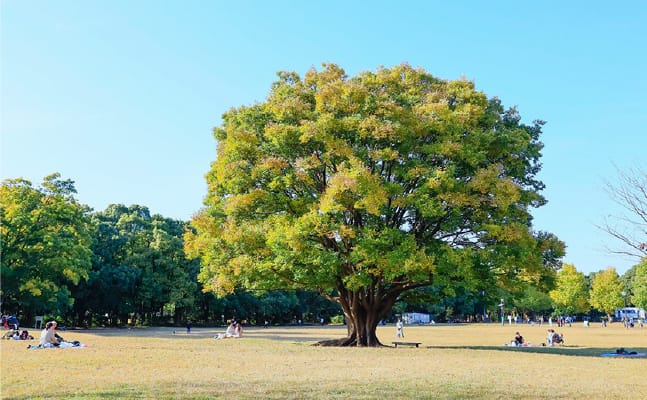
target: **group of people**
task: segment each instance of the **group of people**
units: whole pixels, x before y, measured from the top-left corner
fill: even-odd
[[[243,335],[243,330],[242,325],[240,322],[233,320],[229,325],[226,330],[224,334],[219,334],[214,337],[214,338],[218,339],[235,338],[241,338]]]
[[[556,321],[558,327],[564,327],[568,324],[569,327],[571,327],[574,320],[574,318],[570,316],[558,316]]]
[[[624,317],[623,320],[623,326],[626,328],[633,328],[635,325],[635,321],[633,317]],[[638,323],[641,329],[642,327],[643,329],[644,321],[645,323],[644,319],[638,319]]]
[[[547,329],[546,343],[542,343],[541,346],[553,346],[556,344],[563,344],[564,340],[563,335],[559,334],[553,329]],[[508,346],[519,347],[530,347],[534,345],[526,342],[520,332],[516,332],[514,337]]]
[[[57,329],[57,321],[50,321],[46,323],[45,328],[41,332],[40,336],[39,345],[35,346],[28,346],[28,348],[61,348],[78,347],[82,347],[81,343],[77,341],[66,341],[58,334]]]

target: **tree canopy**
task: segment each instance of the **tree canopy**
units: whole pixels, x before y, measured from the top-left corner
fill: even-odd
[[[591,285],[590,298],[590,304],[595,308],[609,315],[613,314],[614,310],[624,306],[623,289],[623,285],[615,269],[616,268],[609,268],[595,275]]]
[[[635,276],[632,289],[633,293],[631,297],[631,302],[637,307],[647,309],[647,256],[641,260],[641,261],[635,268]]]
[[[204,209],[191,220],[196,230],[185,235],[189,254],[201,257],[202,267],[199,278],[206,288],[222,295],[239,288],[265,289],[287,287],[315,289],[340,304],[347,318],[349,336],[338,344],[376,346],[375,326],[388,312],[401,293],[430,284],[451,285],[455,280],[476,288],[486,282],[510,288],[515,281],[540,281],[547,268],[558,267],[564,245],[552,236],[532,232],[530,209],[546,203],[540,192],[545,186],[535,178],[540,168],[542,121],[526,126],[515,108],[505,109],[497,98],[488,98],[468,80],[447,81],[436,78],[423,70],[401,65],[348,77],[339,66],[327,63],[321,71],[309,70],[303,79],[295,72],[281,72],[265,102],[233,109],[223,115],[223,125],[213,130],[218,143],[217,158],[207,176],[208,190]]]
[[[550,292],[550,297],[552,298],[555,308],[558,313],[572,314],[577,313],[587,312],[590,308],[588,300],[588,291],[585,277],[583,273],[577,271],[573,265],[566,263],[557,275],[556,288]]]
[[[536,312],[541,311],[547,311],[551,309],[553,304],[549,294],[539,289],[535,286],[527,285],[519,298],[515,299],[514,305],[522,311]]]
[[[112,319],[125,323],[131,314],[136,313],[143,319],[150,321],[154,315],[165,307],[173,307],[175,319],[185,318],[188,311],[194,306],[197,286],[196,277],[197,267],[193,261],[187,260],[184,254],[182,236],[187,223],[167,218],[157,214],[151,215],[147,207],[138,205],[129,206],[114,204],[107,206],[105,211],[92,214],[92,221],[96,228],[92,248],[94,256],[89,281],[75,289],[75,294],[81,300],[75,310],[79,316],[89,316],[93,314],[107,315]]]
[[[88,214],[90,209],[78,203],[73,195],[77,192],[71,180],[60,180],[60,174],[53,174],[44,178],[41,187],[34,187],[29,181],[21,179],[10,179],[3,181],[0,191],[0,213],[2,244],[0,251],[2,278],[2,305],[4,309],[20,310],[26,316],[47,312],[64,312],[72,306],[73,300],[70,289],[81,281],[87,279],[91,263],[92,252],[90,248],[93,230]]]
[[[224,322],[225,317],[242,316],[252,324],[267,319],[273,323],[285,323],[300,318],[319,321],[323,316],[327,321],[339,312],[337,307],[314,292],[296,291],[262,294],[241,291],[218,300],[210,293],[203,293],[197,279],[199,263],[184,256],[183,236],[188,223],[151,214],[146,206],[111,204],[103,211],[93,212],[74,198],[76,192],[72,180],[62,180],[59,174],[51,174],[37,188],[24,179],[7,179],[0,188],[0,223],[2,242],[0,249],[2,314],[14,314],[25,324],[29,324],[35,315],[44,315],[58,319],[61,324],[80,326],[106,325],[183,323],[188,319],[201,323]]]

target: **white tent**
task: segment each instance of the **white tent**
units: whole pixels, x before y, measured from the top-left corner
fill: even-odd
[[[409,324],[429,324],[430,322],[430,315],[425,313],[403,313],[402,315],[402,319],[404,323]]]

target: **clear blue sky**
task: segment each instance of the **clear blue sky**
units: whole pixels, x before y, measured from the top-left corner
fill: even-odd
[[[545,144],[542,173],[548,205],[535,211],[535,228],[555,233],[569,245],[566,260],[585,273],[615,266],[621,274],[636,261],[611,255],[603,249],[616,244],[594,225],[618,210],[604,190],[604,181],[616,178],[615,164],[621,168],[646,165],[647,141],[647,5],[641,1],[522,2],[346,1],[34,1],[2,0],[1,6],[1,178],[23,177],[38,185],[43,177],[55,171],[76,182],[79,201],[101,211],[110,203],[139,204],[165,216],[186,220],[201,207],[206,190],[204,176],[215,157],[215,142],[210,132],[227,109],[264,100],[277,70],[292,70],[302,74],[324,62],[336,62],[350,74],[406,62],[447,80],[465,76],[489,96],[498,96],[506,106],[517,106],[526,123],[538,118],[547,121],[542,139]]]

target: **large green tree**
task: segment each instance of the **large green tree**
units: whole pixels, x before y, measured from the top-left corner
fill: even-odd
[[[380,345],[374,330],[402,293],[433,284],[447,288],[458,282],[480,292],[482,279],[509,288],[518,280],[540,280],[544,269],[555,265],[564,247],[546,246],[547,240],[531,230],[530,208],[544,205],[543,184],[535,178],[540,168],[541,122],[525,125],[515,109],[505,109],[499,100],[476,90],[472,81],[445,81],[405,64],[348,77],[340,67],[328,63],[321,71],[309,70],[303,79],[297,73],[281,72],[265,102],[236,108],[223,115],[223,125],[213,131],[218,144],[217,158],[207,176],[208,190],[204,208],[191,221],[197,232],[186,234],[187,250],[202,260],[200,279],[207,289],[223,295],[240,287],[262,289],[293,287],[316,290],[340,304],[348,322],[348,337],[330,344],[368,346]]]
[[[46,176],[40,187],[34,187],[29,181],[21,179],[11,179],[3,181],[0,191],[0,213],[2,244],[0,251],[2,278],[2,307],[4,312],[22,313],[28,319],[36,314],[47,313],[64,313],[73,303],[70,287],[88,278],[92,253],[90,249],[93,228],[89,218],[89,208],[78,203],[73,196],[76,192],[72,180],[61,180],[58,173]]]
[[[609,318],[616,308],[624,307],[623,289],[623,285],[615,269],[611,267],[596,274],[591,284],[590,297],[590,305],[602,312],[606,313]]]
[[[557,273],[556,288],[550,292],[550,296],[553,301],[555,307],[555,311],[561,314],[569,314],[587,312],[590,308],[588,300],[588,292],[586,280],[584,274],[577,271],[574,265],[566,263],[561,270]]]

